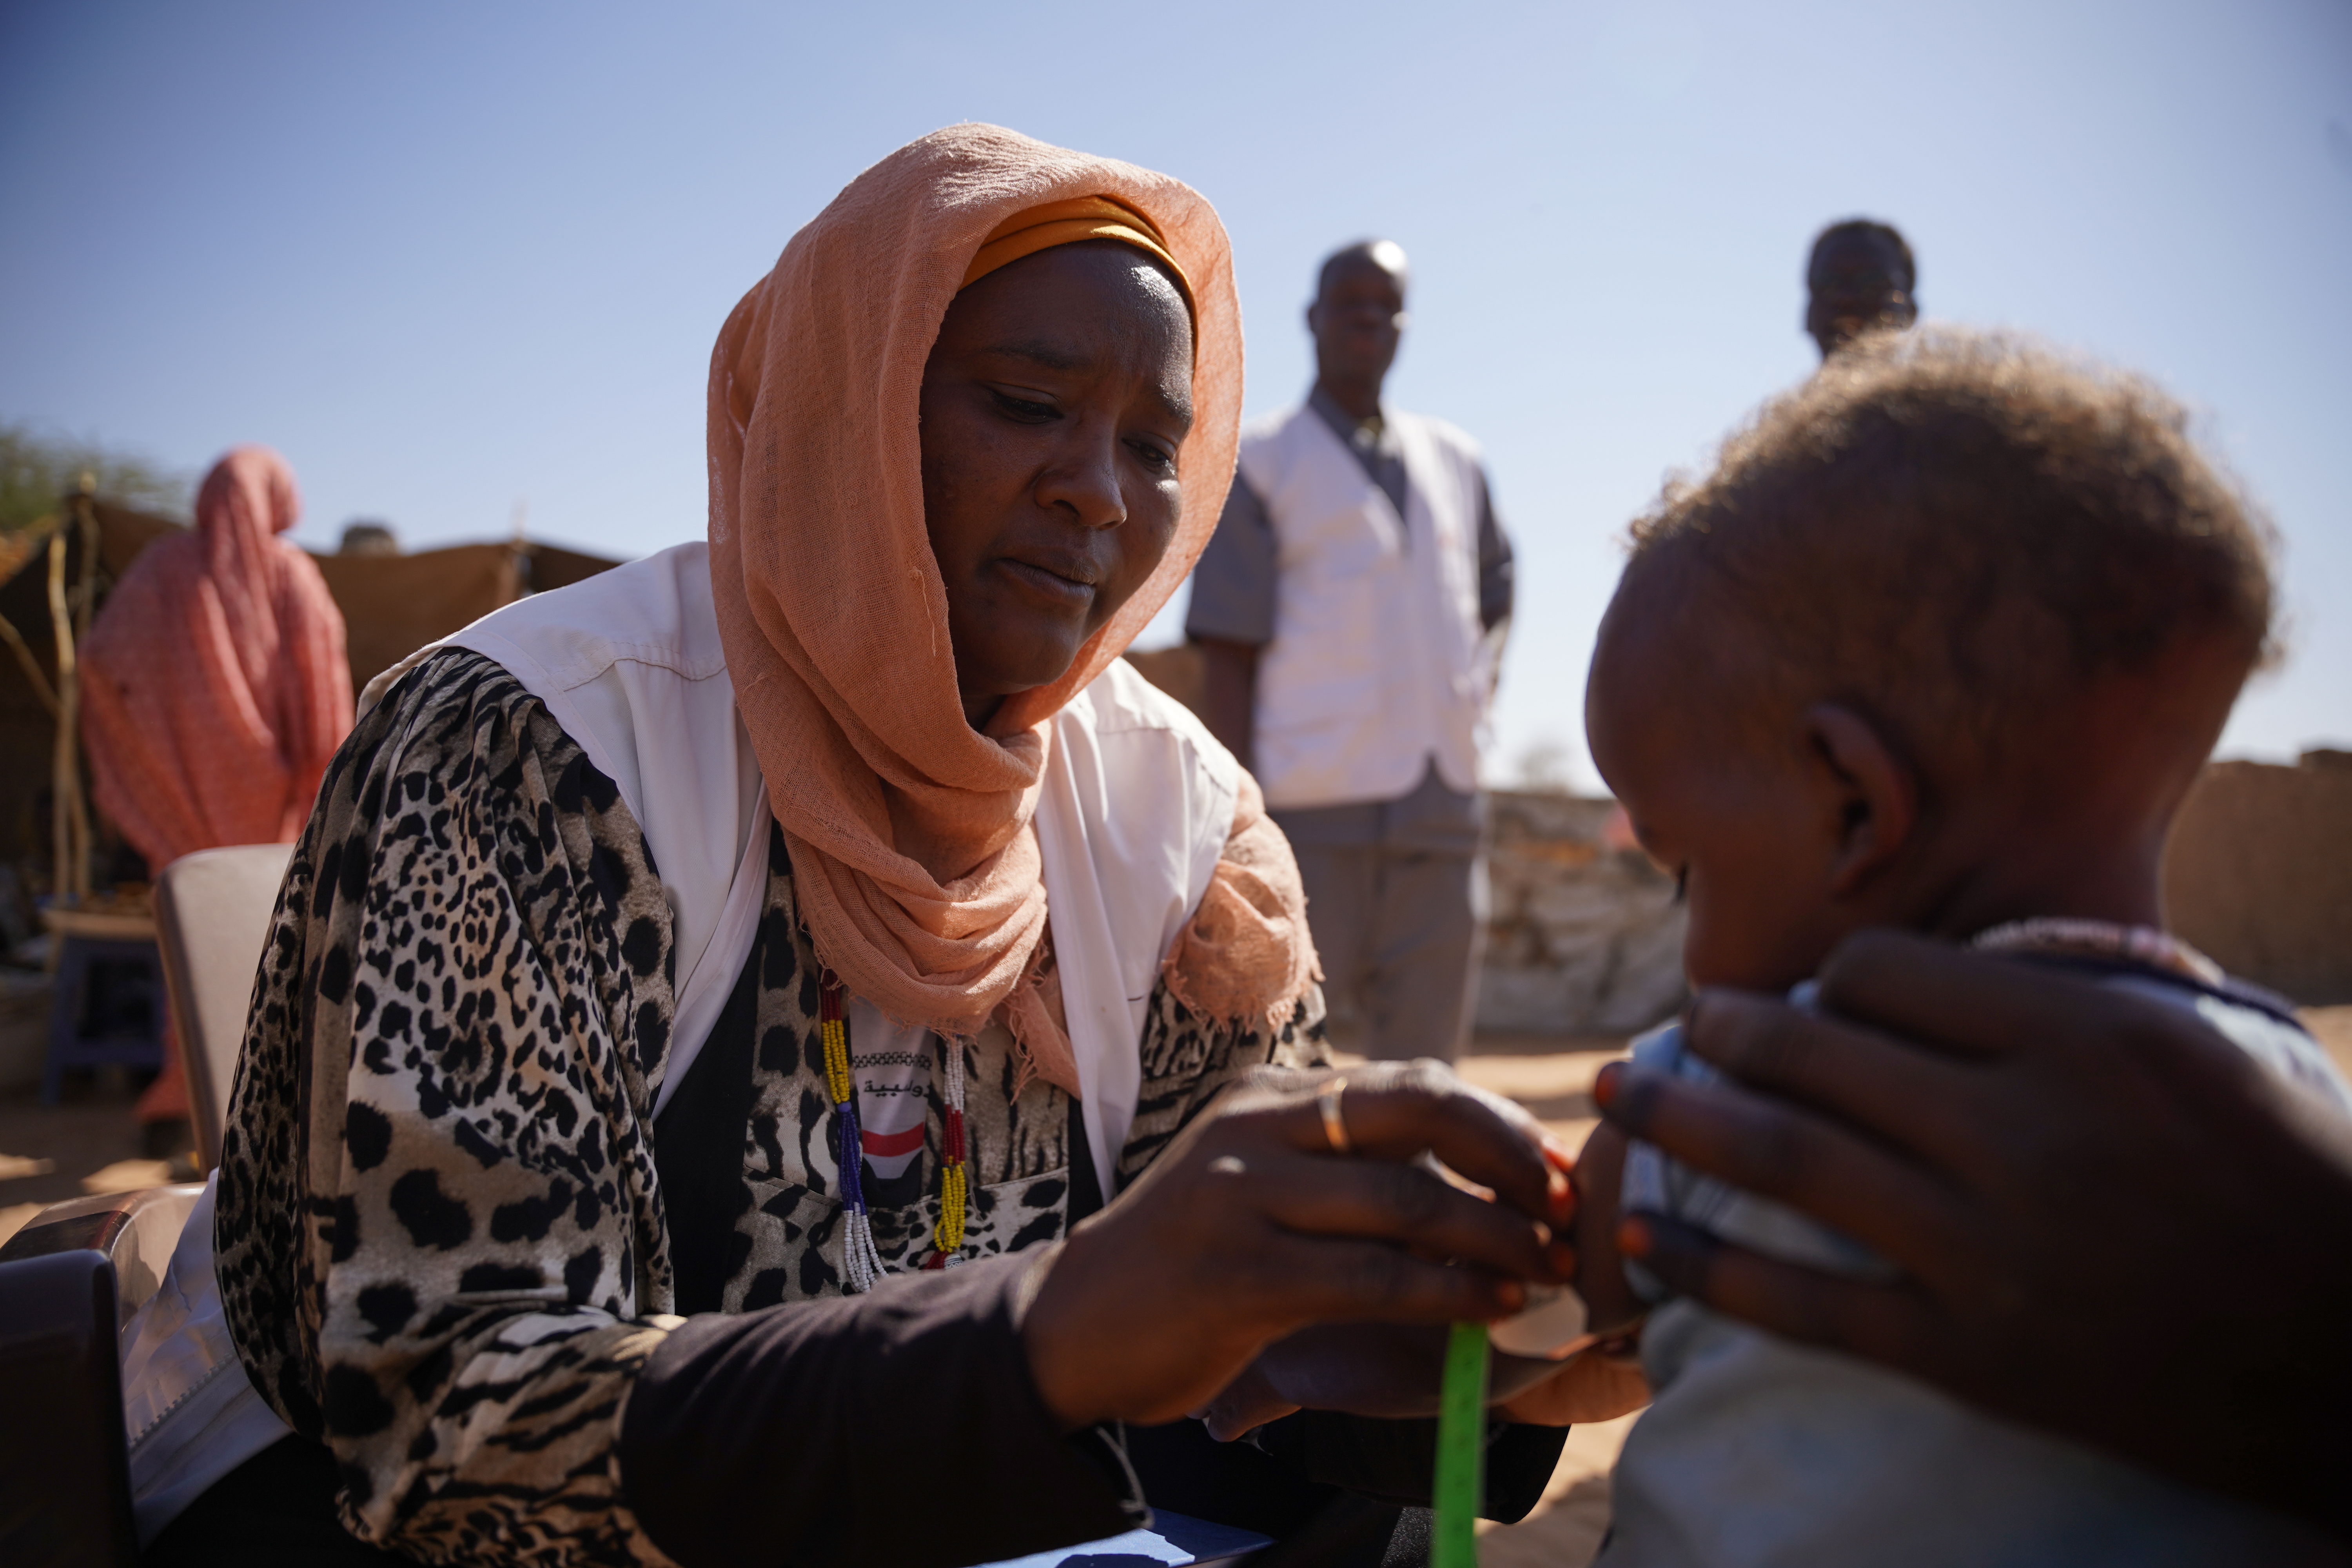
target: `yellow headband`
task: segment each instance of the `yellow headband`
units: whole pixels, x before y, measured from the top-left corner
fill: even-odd
[[[1169,268],[1190,309],[1192,300],[1190,281],[1150,220],[1137,210],[1108,197],[1087,196],[1043,205],[1014,214],[990,234],[971,262],[960,286],[965,288],[996,269],[1050,247],[1093,239],[1116,240],[1145,252]]]

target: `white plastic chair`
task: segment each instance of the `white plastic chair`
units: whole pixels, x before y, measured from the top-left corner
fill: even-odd
[[[224,1117],[246,1026],[254,985],[292,846],[272,844],[225,847],[196,852],[168,864],[158,878],[155,899],[157,932],[173,1018],[184,1056],[193,1124],[200,1154],[207,1170],[219,1163]]]

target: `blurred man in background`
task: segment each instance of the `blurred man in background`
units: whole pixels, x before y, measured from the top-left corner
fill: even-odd
[[[1317,345],[1318,380],[1306,404],[1244,432],[1238,476],[1215,535],[1196,569],[1186,632],[1204,654],[1203,719],[1255,773],[1299,858],[1337,1044],[1376,1058],[1458,1055],[1474,1004],[1483,896],[1478,770],[1500,643],[1512,602],[1512,552],[1496,521],[1478,447],[1450,424],[1384,406],[1380,395],[1405,325],[1406,256],[1392,241],[1349,245],[1326,259],[1307,319]]]
[[[1916,262],[1910,247],[1896,228],[1873,219],[1853,218],[1831,225],[1816,237],[1810,257],[1807,276],[1809,302],[1803,327],[1816,342],[1824,360],[1855,338],[1870,331],[1907,329],[1916,321]]]

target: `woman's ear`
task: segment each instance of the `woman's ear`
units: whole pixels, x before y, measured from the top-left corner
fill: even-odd
[[[1806,738],[1823,772],[1823,781],[1834,796],[1838,813],[1837,840],[1831,864],[1831,891],[1841,898],[1859,889],[1906,843],[1916,824],[1917,794],[1916,775],[1871,721],[1848,707],[1824,702],[1809,709],[1803,717]]]

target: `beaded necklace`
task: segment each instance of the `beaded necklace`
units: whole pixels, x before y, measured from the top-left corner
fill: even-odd
[[[860,1127],[849,1047],[845,990],[828,968],[820,978],[820,1020],[827,1089],[835,1109],[839,1176],[846,1226],[845,1265],[849,1290],[858,1293],[868,1291],[887,1271],[874,1242],[867,1205],[862,1189],[864,1135]],[[969,1185],[966,1168],[965,1085],[961,1050],[954,1042],[934,1035],[946,1059],[943,1149],[940,1163],[940,1215],[932,1236],[933,1252],[921,1268],[941,1269],[953,1260],[963,1241]]]
[[[1986,951],[2035,950],[2085,952],[2095,956],[2127,960],[2177,973],[2208,985],[2219,985],[2225,973],[2210,959],[2180,940],[2154,928],[2078,918],[2045,917],[2013,921],[1979,933],[1969,945]]]

